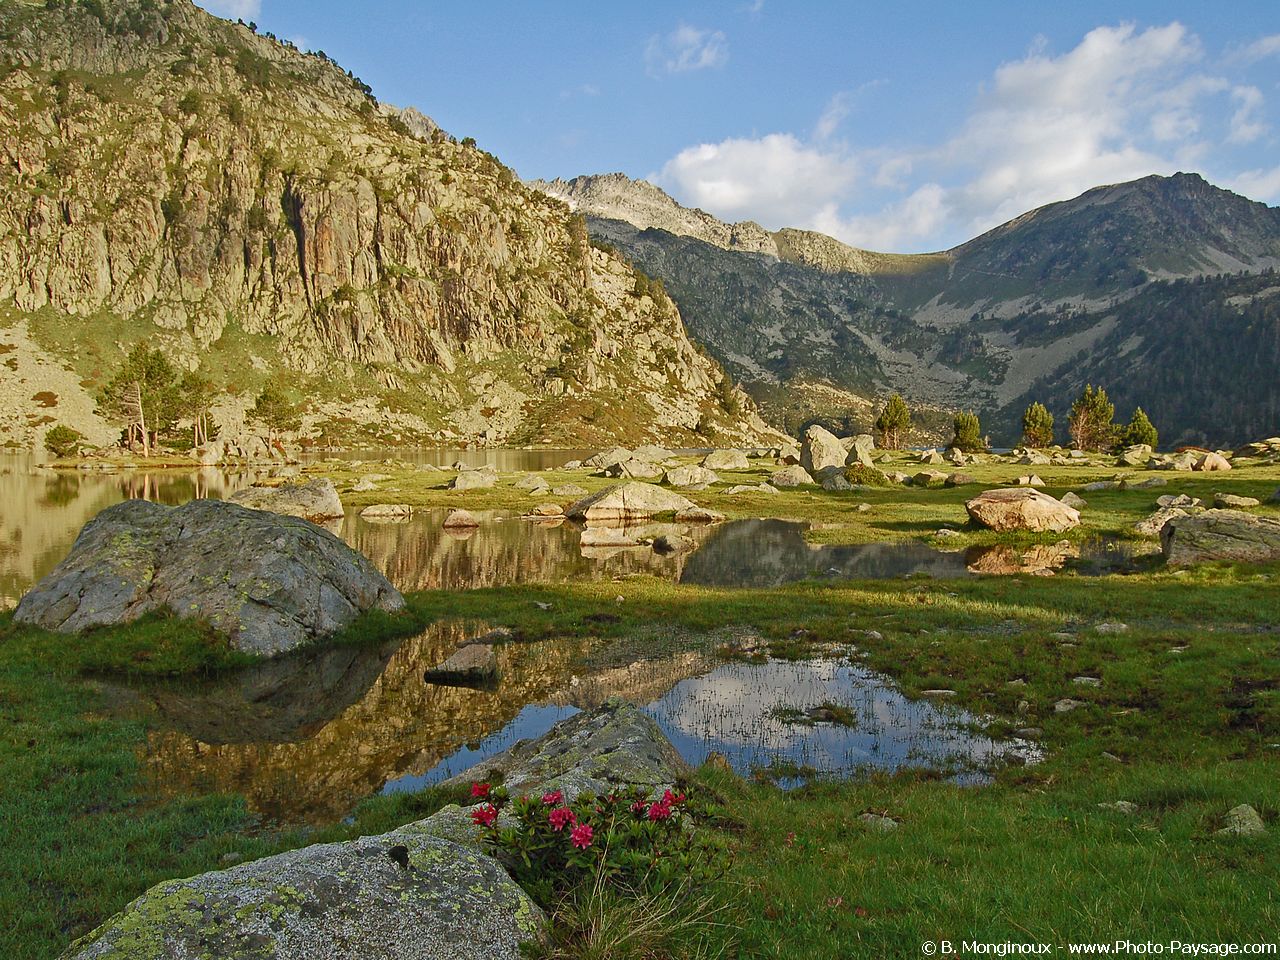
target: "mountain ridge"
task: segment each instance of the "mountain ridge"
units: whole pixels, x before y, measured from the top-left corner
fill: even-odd
[[[793,431],[811,417],[834,423],[866,417],[853,407],[782,411],[774,401],[785,385],[823,384],[871,399],[897,389],[919,402],[982,410],[1010,443],[1016,439],[1017,404],[1025,402],[1038,383],[1057,383],[1054,401],[1070,382],[1083,386],[1093,371],[1140,377],[1142,369],[1119,366],[1091,352],[1107,345],[1133,358],[1152,352],[1138,345],[1161,335],[1152,320],[1134,330],[1135,315],[1117,313],[1125,302],[1145,294],[1166,303],[1155,285],[1242,271],[1253,276],[1280,266],[1280,210],[1215,187],[1194,173],[1096,187],[1075,198],[1040,207],[940,254],[889,255],[859,250],[813,232],[777,230],[770,238],[802,237],[809,250],[754,256],[715,241],[717,230],[678,234],[656,225],[652,215],[636,224],[611,216],[627,209],[622,175],[609,175],[610,202],[593,204],[591,178],[566,181],[594,236],[619,248],[642,269],[661,278],[680,306],[692,333]],[[1224,436],[1232,427],[1208,423],[1182,404],[1163,404],[1159,395],[1137,393],[1135,404],[1177,411],[1166,435],[1184,442],[1204,442]],[[1245,413],[1241,424],[1270,424],[1278,387],[1264,382],[1250,399],[1224,368],[1214,374]],[[1203,365],[1199,357],[1157,351],[1166,361]],[[1242,281],[1240,291],[1212,301],[1219,312],[1233,296],[1254,297]],[[1244,320],[1223,315],[1205,326],[1225,329]],[[1119,324],[1130,331],[1120,346],[1109,338]],[[1188,329],[1176,338],[1191,352]],[[1272,341],[1263,333],[1264,355]]]
[[[565,206],[523,186],[508,167],[467,140],[455,141],[422,113],[381,105],[363,82],[331,61],[202,11],[188,0],[130,0],[109,5],[8,0],[0,6],[0,149],[10,161],[0,169],[0,324],[0,351],[10,354],[0,372],[0,426],[12,442],[29,442],[56,420],[106,442],[115,427],[84,412],[131,344],[150,339],[185,369],[205,368],[220,390],[215,412],[226,433],[241,431],[256,390],[276,378],[305,406],[307,430],[330,442],[444,442],[593,444],[610,440],[749,443],[771,434],[746,399],[689,340],[676,306],[613,253],[594,247]],[[34,401],[40,366],[69,369],[81,393]],[[23,357],[27,341],[42,352]]]

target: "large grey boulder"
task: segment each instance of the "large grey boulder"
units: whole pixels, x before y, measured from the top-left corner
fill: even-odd
[[[705,456],[701,462],[701,466],[709,470],[746,470],[750,468],[750,464],[745,453],[740,450],[715,450]]]
[[[412,824],[391,832],[347,842],[311,846],[222,870],[158,884],[64,953],[63,960],[340,960],[518,960],[521,942],[537,938],[545,920],[542,912],[496,861],[470,846],[434,836],[422,825]]]
[[[965,507],[973,523],[997,531],[1063,532],[1079,525],[1079,512],[1036,488],[1024,488],[989,490],[968,501]]]
[[[651,484],[634,481],[627,483],[611,486],[585,497],[570,505],[565,512],[569,518],[586,521],[604,522],[643,518],[668,512],[677,513],[695,506],[690,500],[670,490]]]
[[[1155,538],[1160,537],[1164,528],[1170,521],[1180,517],[1188,516],[1187,510],[1176,506],[1158,508],[1154,513],[1135,524],[1133,530],[1139,536]]]
[[[661,476],[664,469],[659,465],[651,461],[632,458],[603,468],[602,473],[607,476],[617,478],[652,479]]]
[[[1164,526],[1161,536],[1164,555],[1169,566],[1184,566],[1213,561],[1260,562],[1280,560],[1280,520],[1259,516],[1236,510],[1212,509],[1182,518],[1174,518]]]
[[[343,518],[344,513],[343,506],[333,481],[327,478],[319,478],[299,485],[288,483],[273,487],[250,487],[232,494],[229,500],[247,508],[310,520]]]
[[[704,466],[689,465],[676,467],[666,471],[664,479],[668,485],[674,487],[701,490],[719,481],[718,475],[712,470]]]
[[[800,464],[810,475],[829,467],[844,467],[847,453],[840,440],[824,428],[817,425],[812,425],[806,429],[802,438]]]
[[[268,656],[282,653],[342,628],[371,607],[394,612],[405,605],[401,595],[369,561],[337,537],[304,520],[251,509],[223,501],[196,500],[175,508],[140,500],[130,500],[103,510],[83,528],[67,556],[23,598],[14,614],[14,621],[68,633],[105,625],[127,623],[158,609],[202,618],[227,635],[236,649]]]
[[[860,464],[870,467],[874,466],[873,455],[875,451],[874,438],[869,434],[860,434],[852,438],[848,438],[841,442],[847,446],[847,453],[845,464],[850,466]]]
[[[622,447],[614,447],[600,452],[581,462],[583,467],[593,469],[603,469],[634,458],[632,451]]]
[[[656,790],[671,786],[677,779],[690,773],[687,765],[654,720],[635,705],[613,697],[595,709],[563,720],[537,741],[519,741],[513,747],[446,781],[445,785],[500,780],[512,796],[539,793],[556,787],[571,799],[584,792],[600,794],[622,787],[640,787]]]
[[[449,489],[457,491],[463,491],[475,489],[486,489],[494,487],[497,481],[497,474],[490,468],[481,468],[473,470],[466,470],[459,472],[449,484]]]
[[[815,483],[814,478],[802,467],[798,465],[792,465],[775,472],[770,479],[770,484],[776,488],[791,487]]]

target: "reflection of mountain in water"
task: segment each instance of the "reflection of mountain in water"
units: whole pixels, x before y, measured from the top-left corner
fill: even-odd
[[[461,641],[488,630],[488,625],[445,622],[396,646],[334,649],[283,658],[243,671],[233,678],[194,689],[150,688],[137,693],[156,707],[161,727],[149,739],[146,764],[156,790],[168,793],[224,791],[244,794],[253,810],[282,821],[330,821],[348,813],[357,801],[381,789],[389,780],[421,776],[460,748],[502,730],[529,703],[591,706],[614,694],[644,699],[655,697],[679,680],[712,667],[704,656],[689,654],[573,677],[571,669],[593,641],[567,639],[496,647],[503,675],[493,688],[475,689],[429,684],[423,678],[424,671],[447,658]]]
[[[510,511],[472,511],[482,525],[469,536],[459,537],[441,528],[448,510],[422,510],[406,523],[371,523],[351,515],[344,521],[341,537],[371,560],[401,591],[432,589],[468,589],[524,582],[559,582],[581,579],[604,579],[631,573],[644,573],[673,578],[678,574],[680,559],[660,556],[647,547],[592,552],[584,557],[580,541],[580,529],[568,523],[548,524],[526,521]]]
[[[196,497],[222,497],[245,481],[232,479],[216,469],[162,473],[129,472],[121,475],[81,471],[56,472],[34,466],[28,457],[6,457],[0,470],[0,501],[5,507],[0,513],[0,608],[12,606],[28,588],[62,560],[84,524],[102,510],[125,499],[140,498],[171,504],[181,503]]]
[[[962,555],[942,552],[917,542],[877,543],[854,545],[815,545],[803,539],[807,524],[778,520],[745,520],[718,526],[688,561],[680,578],[681,583],[749,587],[767,587],[812,577],[836,576],[846,578],[882,579],[922,573],[942,578],[963,576],[966,571]]]

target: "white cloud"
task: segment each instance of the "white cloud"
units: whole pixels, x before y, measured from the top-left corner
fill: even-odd
[[[201,5],[214,14],[231,19],[242,19],[246,21],[255,19],[261,13],[261,0],[202,0]]]
[[[1250,143],[1261,137],[1266,130],[1266,124],[1257,117],[1264,103],[1263,93],[1255,86],[1237,86],[1232,91],[1232,98],[1238,105],[1230,120],[1228,138],[1233,143]]]
[[[1233,60],[1244,63],[1250,63],[1280,54],[1280,34],[1272,34],[1258,39],[1244,47],[1235,51],[1231,57]]]
[[[756,219],[770,227],[788,225],[822,230],[856,246],[892,250],[941,248],[967,239],[1038,206],[1077,195],[1094,186],[1223,164],[1224,151],[1260,140],[1267,131],[1264,93],[1253,84],[1235,83],[1207,67],[1199,39],[1177,22],[1141,30],[1130,24],[1095,28],[1072,49],[1055,55],[1040,37],[1023,58],[998,66],[953,135],[940,143],[905,149],[866,148],[844,142],[856,92],[838,92],[828,101],[808,141],[786,132],[690,147],[668,162],[657,179],[677,196],[726,219]],[[1254,197],[1275,197],[1280,190],[1278,171],[1263,169],[1237,176],[1234,187]]]
[[[814,134],[815,138],[820,141],[829,139],[835,132],[851,111],[853,96],[849,91],[842,91],[832,96],[823,111],[816,125]]]
[[[645,57],[648,72],[653,76],[680,73],[723,66],[727,62],[729,54],[727,38],[722,31],[705,30],[682,23],[676,29],[665,35],[653,35],[648,42]]]
[[[729,139],[717,144],[703,144],[680,151],[653,179],[689,202],[728,220],[755,219],[775,228],[786,224],[804,225],[844,196],[856,177],[856,164],[846,155],[805,145],[792,134],[772,134],[756,139]]]
[[[1238,175],[1227,183],[1231,189],[1250,198],[1274,204],[1280,202],[1280,166],[1268,169],[1260,169],[1247,171]]]

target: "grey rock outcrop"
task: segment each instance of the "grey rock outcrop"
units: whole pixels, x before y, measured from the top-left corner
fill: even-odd
[[[664,479],[669,486],[680,488],[701,490],[719,481],[718,475],[712,470],[704,466],[690,465],[672,468],[666,472]]]
[[[179,508],[132,499],[102,511],[82,529],[68,556],[23,598],[14,614],[14,620],[65,633],[131,621],[153,611],[168,610],[180,616],[199,616],[227,635],[235,649],[270,656],[283,653],[341,628],[367,609],[401,610],[404,599],[369,561],[335,536],[306,521],[213,500],[194,500]]]
[[[1184,566],[1213,561],[1266,562],[1280,559],[1280,520],[1233,510],[1213,509],[1182,518],[1175,518],[1164,526],[1161,539],[1164,555],[1169,566]]]
[[[267,957],[279,960],[518,960],[520,943],[537,937],[545,921],[540,909],[495,860],[468,846],[434,836],[415,823],[391,832],[347,842],[311,846],[238,866],[156,885],[63,954],[63,960],[260,960]]]
[[[583,792],[604,793],[622,786],[660,790],[690,771],[687,765],[653,719],[631,703],[613,697],[597,708],[562,721],[537,741],[522,741],[505,751],[448,780],[448,785],[500,779],[512,796],[537,793],[551,788],[561,789],[569,800]]]
[[[652,484],[635,481],[608,487],[571,504],[565,511],[567,517],[584,521],[614,522],[647,517],[668,512],[677,513],[695,506],[690,500],[674,492]]]
[[[745,470],[750,468],[750,464],[745,453],[740,450],[715,450],[705,456],[701,462],[701,466],[709,470]]]
[[[1161,507],[1149,516],[1135,524],[1133,528],[1134,532],[1140,536],[1156,538],[1160,537],[1165,526],[1173,519],[1189,516],[1188,511],[1180,507]]]
[[[815,483],[814,479],[802,466],[792,465],[776,472],[772,475],[769,482],[773,486],[778,488],[791,487]]]
[[[327,478],[319,478],[302,484],[285,484],[273,487],[250,487],[232,494],[229,500],[247,508],[310,520],[333,519],[344,517],[344,509],[333,481]]]

